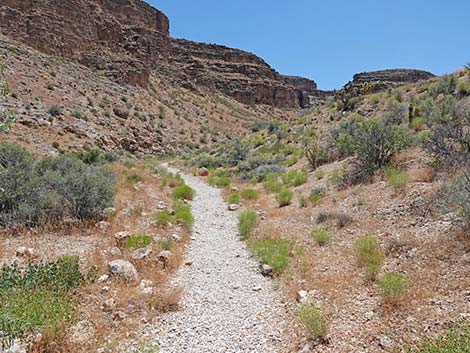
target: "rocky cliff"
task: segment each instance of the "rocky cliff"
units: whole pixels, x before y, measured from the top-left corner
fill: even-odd
[[[169,19],[162,13],[141,0],[45,0],[41,1],[29,0],[0,0],[0,29],[2,33],[46,53],[65,57],[79,62],[95,69],[119,82],[147,87],[150,73],[154,73],[170,81],[187,88],[218,91],[247,104],[264,104],[286,108],[304,107],[308,105],[308,95],[316,90],[315,82],[306,79],[282,76],[261,59],[250,53],[222,46],[172,39],[169,34]]]
[[[404,84],[417,82],[422,80],[426,80],[435,77],[435,75],[426,71],[410,69],[391,69],[385,70],[359,73],[354,75],[353,78],[352,85],[370,84],[372,91],[377,91],[385,89],[389,87],[393,87]]]

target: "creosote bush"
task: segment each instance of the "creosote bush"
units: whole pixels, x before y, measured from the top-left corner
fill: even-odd
[[[291,202],[293,197],[293,192],[287,188],[283,188],[281,191],[276,194],[275,198],[279,205],[279,207],[284,207],[290,205]]]
[[[238,226],[240,234],[245,240],[249,237],[251,230],[255,227],[257,215],[254,211],[246,210],[242,212],[241,212],[239,216],[239,222]]]
[[[103,210],[113,205],[114,197],[115,175],[110,169],[85,163],[74,154],[67,154],[56,157],[47,157],[37,160],[25,149],[16,145],[7,143],[0,143],[0,225],[4,226],[23,225],[31,225],[41,220],[57,220],[66,216],[87,219],[96,218],[102,215]]]
[[[381,248],[376,237],[370,236],[364,236],[356,239],[354,246],[359,265],[365,269],[366,278],[369,280],[374,280],[381,266],[383,259]]]
[[[272,267],[275,274],[279,274],[283,272],[289,263],[290,243],[288,239],[280,238],[272,239],[274,238],[264,238],[260,239],[253,239],[248,241],[248,247],[251,252],[258,258],[261,263],[266,264]]]
[[[300,321],[303,325],[307,333],[311,338],[318,339],[318,338],[322,339],[326,337],[327,333],[327,326],[320,310],[312,305],[302,305],[299,310],[298,317]]]

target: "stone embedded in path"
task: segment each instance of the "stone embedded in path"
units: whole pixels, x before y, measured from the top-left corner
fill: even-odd
[[[231,211],[235,211],[239,209],[241,207],[237,204],[229,204],[228,206],[228,210]]]
[[[262,264],[260,267],[261,272],[263,276],[272,276],[273,274],[273,268],[270,266],[266,264]]]
[[[141,260],[145,258],[152,253],[152,248],[149,246],[147,247],[134,250],[131,256],[133,260]]]

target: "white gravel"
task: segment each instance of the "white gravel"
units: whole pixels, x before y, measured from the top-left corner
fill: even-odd
[[[160,353],[178,353],[259,352],[265,353],[286,351],[283,336],[285,309],[273,289],[271,280],[263,277],[259,271],[259,263],[249,255],[244,243],[238,236],[237,223],[237,212],[230,212],[221,196],[220,190],[210,187],[197,177],[183,175],[185,182],[195,190],[197,194],[192,204],[192,209],[195,219],[192,241],[186,253],[186,260],[193,263],[189,266],[185,266],[178,272],[173,281],[174,286],[181,286],[185,288],[180,310],[160,317],[152,329],[160,346]]]

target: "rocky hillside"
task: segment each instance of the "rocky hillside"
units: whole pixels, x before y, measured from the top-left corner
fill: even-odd
[[[164,14],[140,0],[74,0],[65,2],[57,0],[35,1],[1,0],[0,5],[0,30],[4,34],[48,54],[58,55],[75,60],[91,68],[98,70],[118,82],[148,87],[151,74],[156,73],[164,79],[183,87],[199,90],[217,91],[230,96],[245,104],[264,104],[284,108],[306,107],[308,103],[306,95],[316,90],[316,85],[313,81],[282,76],[261,59],[250,53],[221,46],[171,39],[169,32],[169,20]]]

